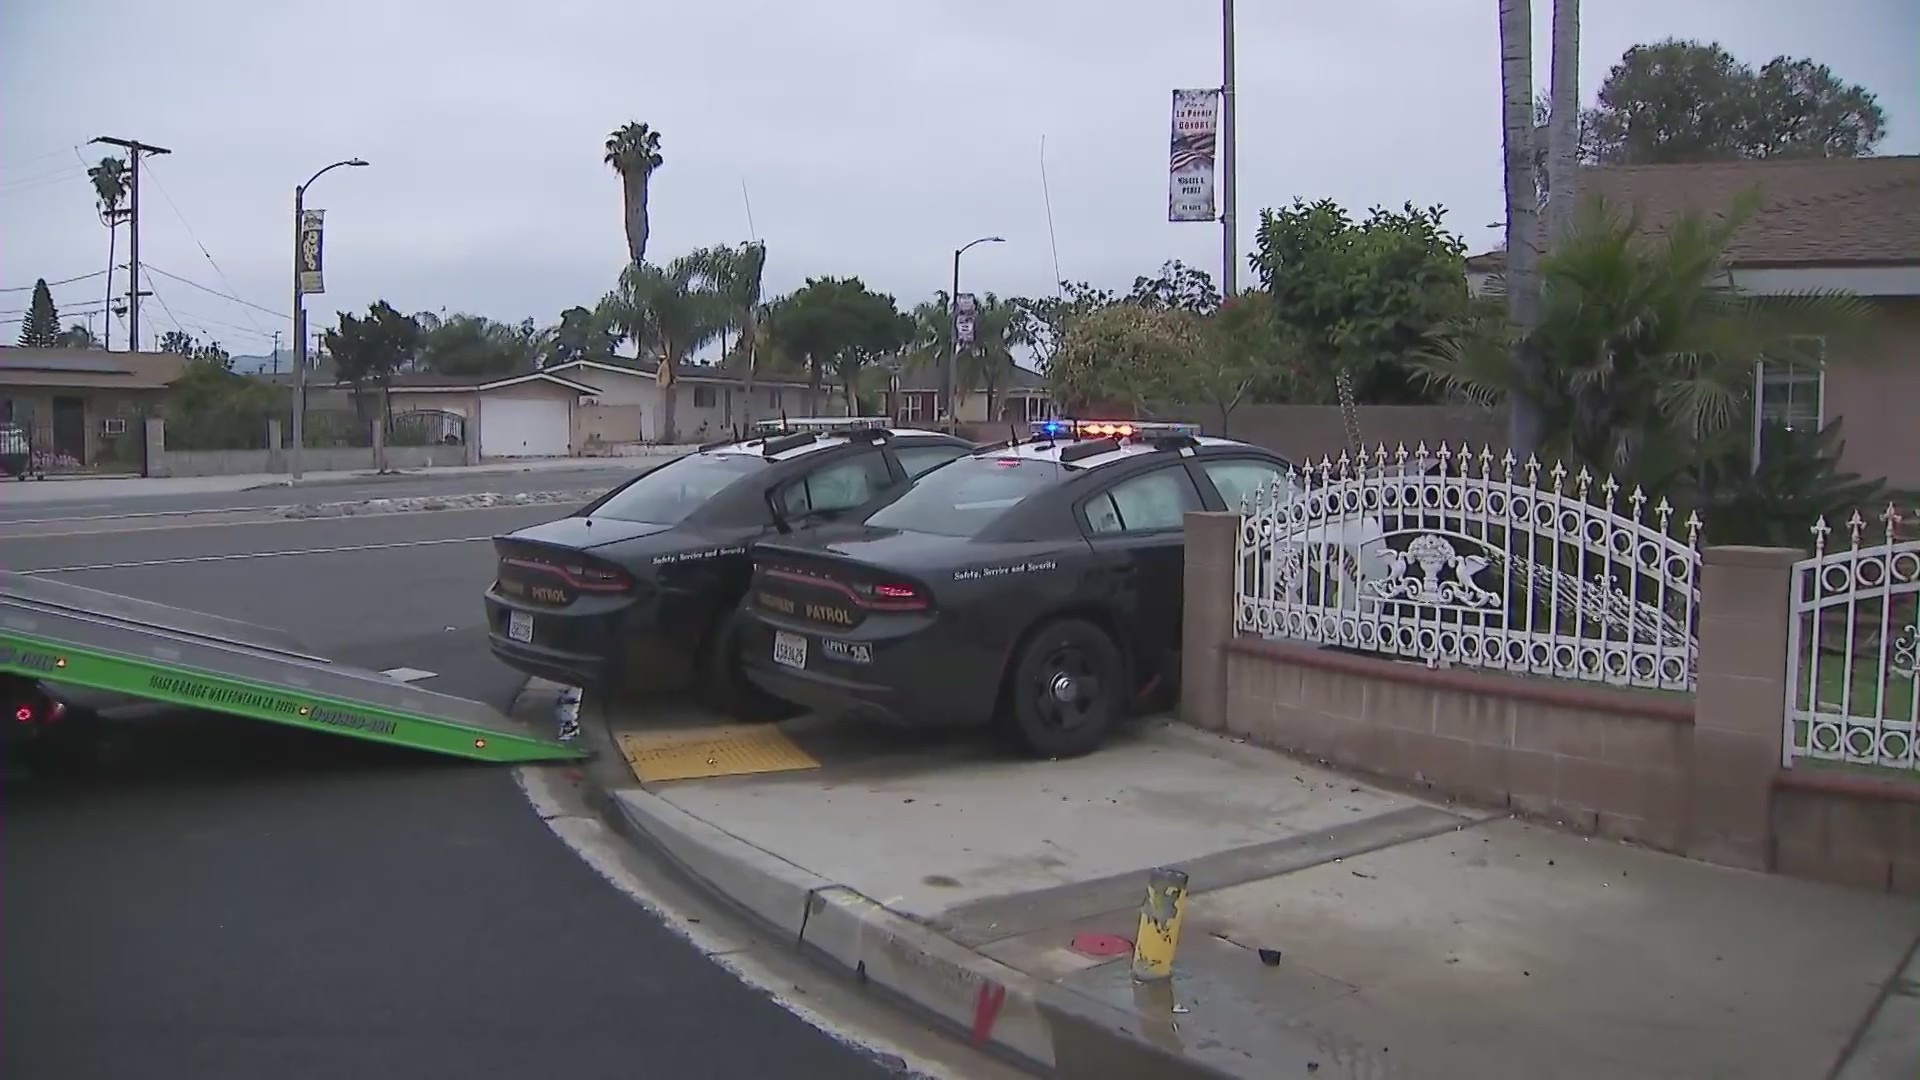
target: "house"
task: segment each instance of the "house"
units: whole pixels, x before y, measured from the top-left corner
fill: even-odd
[[[705,441],[753,420],[786,415],[840,415],[846,412],[845,401],[837,386],[823,383],[820,400],[810,406],[808,381],[790,376],[756,377],[750,409],[743,378],[724,367],[682,364],[673,382],[676,438],[684,442]],[[577,360],[545,368],[542,373],[562,376],[596,388],[583,403],[576,435],[576,446],[658,440],[664,428],[665,389],[658,383],[657,360],[618,358],[605,361]]]
[[[0,347],[0,423],[12,423],[24,429],[47,471],[126,468],[137,472],[144,458],[145,434],[141,418],[156,409],[169,384],[184,373],[186,361],[181,355],[156,352],[110,352],[97,349]]]
[[[1853,294],[1872,306],[1867,332],[1842,355],[1829,352],[1821,368],[1765,361],[1756,373],[1763,420],[1813,429],[1844,418],[1844,469],[1869,477],[1881,477],[1898,490],[1920,490],[1920,156],[1875,158],[1757,161],[1582,169],[1581,197],[1599,196],[1618,208],[1636,210],[1643,231],[1655,235],[1687,210],[1724,213],[1744,194],[1758,189],[1759,207],[1730,242],[1727,257],[1730,284],[1763,297],[1829,289]],[[1469,282],[1478,289],[1503,270],[1504,254],[1494,251],[1468,259]]]
[[[962,423],[979,424],[1028,421],[1052,417],[1057,411],[1048,396],[1044,377],[1019,365],[1011,365],[1007,374],[990,394],[985,386],[977,386],[964,392],[959,399],[957,420]],[[893,401],[892,416],[901,423],[929,423],[944,415],[944,369],[929,364],[903,370],[897,376],[891,391]],[[988,415],[990,396],[994,415]]]
[[[477,422],[479,458],[565,456],[578,452],[572,436],[580,400],[594,393],[595,387],[543,371],[514,376],[451,376],[405,372],[391,376],[386,387],[395,430],[408,426],[424,430],[431,442],[467,442],[473,435],[472,428]],[[330,402],[351,403],[354,389],[351,383],[311,386],[308,392],[309,414]]]

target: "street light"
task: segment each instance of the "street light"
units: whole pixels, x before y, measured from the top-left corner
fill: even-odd
[[[950,294],[950,338],[945,375],[946,414],[949,421],[957,421],[956,396],[957,355],[959,347],[958,307],[961,256],[972,247],[984,243],[1005,243],[1004,237],[988,236],[976,239],[955,250],[953,260],[952,288]]]
[[[296,187],[294,203],[293,294],[294,396],[291,427],[292,445],[289,464],[291,480],[302,479],[302,469],[307,361],[306,326],[301,275],[300,244],[305,192],[324,174],[338,167],[366,167],[368,162],[358,157],[335,162],[319,170],[304,183]]]

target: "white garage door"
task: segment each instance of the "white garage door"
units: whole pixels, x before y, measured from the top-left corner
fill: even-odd
[[[481,405],[481,453],[487,457],[566,456],[569,452],[569,412],[566,401],[504,398],[495,399],[482,396]]]

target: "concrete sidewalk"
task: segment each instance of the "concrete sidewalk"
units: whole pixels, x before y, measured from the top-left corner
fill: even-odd
[[[1920,905],[1883,895],[1720,868],[1379,788],[1277,754],[1175,725],[1152,721],[1086,760],[1034,763],[1002,755],[980,736],[929,738],[808,718],[782,725],[784,764],[818,762],[818,768],[641,785],[613,747],[620,736],[703,724],[693,713],[612,714],[589,698],[586,729],[608,754],[592,771],[631,834],[808,951],[948,1022],[949,1026],[1068,1077],[1452,1078],[1821,1077],[1865,1078],[1910,1080],[1920,1068],[1920,1010],[1911,992]],[[1187,870],[1192,889],[1171,995],[1136,989],[1125,954],[1149,869],[1160,864]],[[735,729],[712,749],[709,765],[780,736]]]
[[[322,488],[329,486],[362,483],[382,476],[370,470],[308,472],[296,484],[284,472],[192,477],[99,477],[77,476],[51,477],[44,481],[9,481],[0,487],[0,496],[15,504],[227,493],[275,487]],[[598,469],[627,469],[665,457],[679,456],[692,450],[691,446],[648,447],[646,453],[614,457],[579,457],[505,460],[477,465],[408,470],[386,474],[390,478],[412,478]]]

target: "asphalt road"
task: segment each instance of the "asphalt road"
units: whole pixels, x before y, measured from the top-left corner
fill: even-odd
[[[589,870],[532,812],[507,771],[224,717],[191,715],[117,725],[113,763],[63,765],[8,782],[0,873],[1,1076],[55,1080],[289,1080],[682,1076],[846,1080],[887,1075],[884,1065],[818,1031],[716,966]],[[437,672],[423,687],[508,704],[521,680],[486,654],[479,592],[492,567],[486,536],[551,516],[548,507],[0,541],[0,566],[293,630],[323,655],[375,668],[406,666]]]
[[[188,494],[99,496],[87,494],[87,481],[52,481],[30,486],[34,499],[8,500],[17,485],[0,483],[0,523],[47,520],[97,520],[129,515],[272,507],[286,505],[485,492],[508,493],[577,490],[611,486],[633,473],[659,464],[656,460],[636,459],[632,467],[547,468],[515,472],[443,472],[438,474],[410,473],[382,478],[367,476],[308,482],[294,488],[278,485],[250,490]],[[49,492],[63,497],[49,499]]]

